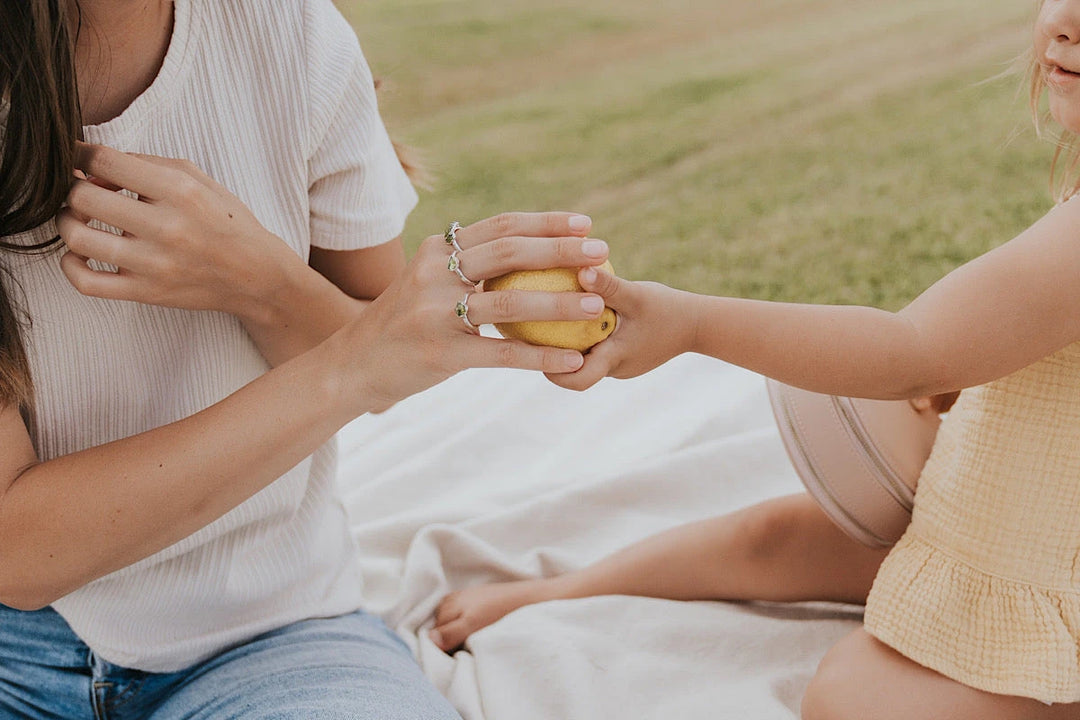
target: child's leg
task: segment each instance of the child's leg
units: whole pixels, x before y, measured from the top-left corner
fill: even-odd
[[[449,594],[438,607],[433,641],[446,651],[458,647],[470,634],[522,606],[540,601],[615,594],[636,595],[682,600],[756,600],[779,601],[828,600],[864,603],[877,570],[888,551],[868,548],[849,538],[829,520],[810,496],[802,493],[773,499],[725,515],[677,527],[648,538],[619,551],[583,569],[552,578],[480,586]]]
[[[825,657],[804,696],[802,710],[802,720],[1042,720],[1075,720],[1080,717],[1080,703],[1048,706],[1032,699],[991,694],[959,684],[902,656],[860,628],[839,642]]]

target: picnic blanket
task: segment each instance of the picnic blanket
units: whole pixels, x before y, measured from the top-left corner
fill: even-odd
[[[684,354],[645,376],[625,381],[607,379],[582,394],[557,388],[539,374],[507,370],[469,370],[378,415],[362,416],[342,430],[340,477],[366,580],[367,608],[383,617],[411,646],[427,675],[468,720],[636,719],[797,720],[802,694],[824,652],[861,621],[861,607],[825,603],[793,604],[685,602],[618,595],[525,606],[471,637],[464,650],[448,657],[426,637],[436,605],[447,592],[479,583],[551,575],[582,566],[655,532],[802,489],[779,440],[761,376],[710,358]]]

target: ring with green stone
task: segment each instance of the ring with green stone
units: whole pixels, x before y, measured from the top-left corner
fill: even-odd
[[[458,250],[454,250],[448,259],[447,268],[456,274],[462,282],[472,287],[476,287],[478,283],[469,279],[462,271],[460,265],[460,260],[458,257]]]
[[[454,309],[455,315],[457,315],[471,331],[477,331],[478,329],[468,318],[469,307],[468,304],[468,300],[472,293],[471,292],[467,292],[462,300],[457,302]]]
[[[462,249],[456,238],[456,233],[461,227],[460,223],[453,221],[448,226],[444,234],[444,240],[447,244],[452,246],[456,251],[460,252]]]

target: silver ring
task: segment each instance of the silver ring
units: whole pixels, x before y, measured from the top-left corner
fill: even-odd
[[[456,274],[463,283],[475,288],[478,283],[469,279],[462,271],[460,267],[460,261],[458,257],[459,250],[454,250],[448,259],[447,268]]]
[[[455,251],[460,252],[462,249],[457,240],[456,235],[457,231],[461,229],[461,225],[457,221],[453,221],[448,226],[444,234],[444,241],[453,247]]]
[[[468,304],[468,300],[472,293],[467,291],[464,298],[456,303],[454,310],[455,315],[457,315],[471,331],[477,331],[478,329],[468,318],[469,307]]]

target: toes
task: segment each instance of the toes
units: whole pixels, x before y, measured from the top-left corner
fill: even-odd
[[[464,618],[457,618],[443,625],[437,626],[429,632],[429,636],[436,645],[445,652],[449,653],[460,648],[469,636],[476,628]]]
[[[446,595],[436,609],[434,617],[435,617],[436,626],[442,625],[461,616],[463,612],[459,600],[459,594],[457,592]]]

